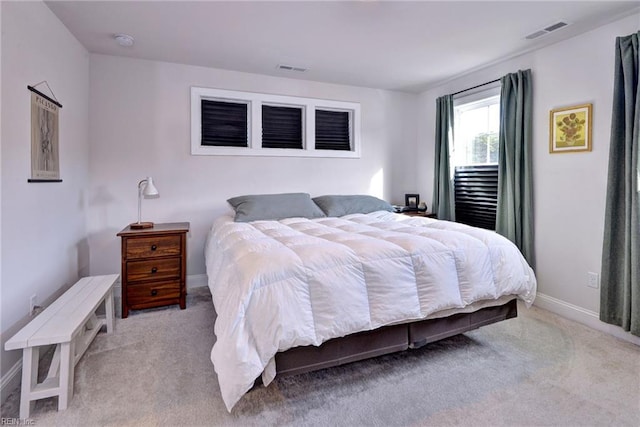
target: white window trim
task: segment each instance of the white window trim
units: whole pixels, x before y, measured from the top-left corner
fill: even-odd
[[[191,155],[265,156],[286,157],[356,158],[361,158],[361,115],[359,103],[277,95],[199,87],[191,87]],[[232,102],[242,102],[248,104],[248,147],[218,147],[201,145],[201,99],[208,99]],[[262,148],[262,104],[300,107],[303,111],[303,149]],[[346,111],[350,114],[351,151],[335,150],[315,150],[315,112],[316,108],[324,110]]]

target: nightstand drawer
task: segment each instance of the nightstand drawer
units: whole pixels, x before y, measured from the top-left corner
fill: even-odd
[[[157,302],[167,299],[177,299],[181,296],[180,285],[180,281],[172,282],[130,285],[127,290],[127,294],[128,304],[131,306],[153,306]]]
[[[176,279],[180,278],[181,258],[177,257],[172,257],[174,258],[143,260],[145,261],[128,261],[126,267],[126,277],[127,281],[131,282],[143,280],[159,280]]]
[[[126,248],[125,250],[127,259],[138,258],[159,257],[164,256],[181,255],[181,235],[170,235],[165,236],[139,237],[134,239],[130,238],[126,240]]]

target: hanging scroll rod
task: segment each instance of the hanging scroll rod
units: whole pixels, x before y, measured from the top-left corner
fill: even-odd
[[[45,79],[45,81],[40,82],[33,86],[27,85],[28,90],[29,90],[35,93],[53,103],[59,107],[59,108],[63,108],[62,104],[55,99],[55,95],[54,93],[48,84]],[[47,87],[53,96],[53,98],[52,98],[38,90],[35,87],[43,83],[46,84]]]

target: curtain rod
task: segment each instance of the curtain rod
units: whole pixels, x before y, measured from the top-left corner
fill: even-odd
[[[450,96],[454,96],[480,87],[494,83],[498,82],[502,79],[497,79],[477,85],[470,88],[468,88],[454,93]]]

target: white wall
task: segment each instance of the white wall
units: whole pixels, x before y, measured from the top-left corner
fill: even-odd
[[[419,139],[418,158],[433,165],[435,123],[435,101],[437,97],[492,80],[519,69],[531,68],[533,75],[533,149],[535,248],[539,289],[542,294],[591,312],[599,312],[599,290],[587,287],[587,271],[600,273],[612,102],[615,38],[638,31],[640,15],[635,14],[584,34],[479,71],[449,82],[420,95],[419,117],[423,117],[418,131]],[[554,154],[548,153],[549,137],[549,111],[555,108],[575,105],[593,103],[593,152]],[[418,189],[423,193],[432,195],[433,177],[431,168],[418,168],[418,179],[422,186]]]
[[[93,54],[90,61],[90,152],[91,190],[88,197],[89,209],[88,219],[92,274],[118,272],[120,268],[120,243],[116,233],[137,218],[137,182],[146,176],[152,176],[161,196],[157,199],[143,200],[143,219],[158,222],[191,221],[191,233],[188,242],[188,275],[205,274],[203,249],[205,237],[214,217],[228,209],[226,199],[240,194],[291,192],[307,192],[313,195],[329,194],[368,193],[396,202],[403,200],[404,193],[414,191],[415,163],[412,159],[416,140],[416,95],[266,76],[175,64]],[[362,157],[358,159],[198,156],[190,155],[190,86],[196,86],[358,102],[362,105]]]
[[[1,164],[2,205],[1,210],[1,311],[2,349],[12,330],[28,321],[29,297],[35,293],[41,303],[77,280],[78,276],[89,272],[86,232],[85,192],[88,180],[88,124],[89,54],[42,2],[1,2],[2,15],[1,66],[2,93]],[[30,173],[30,104],[31,94],[26,87],[44,80],[48,82],[63,107],[60,111],[60,168],[62,183],[27,183]],[[6,352],[2,351],[2,375],[22,356],[19,351]]]

